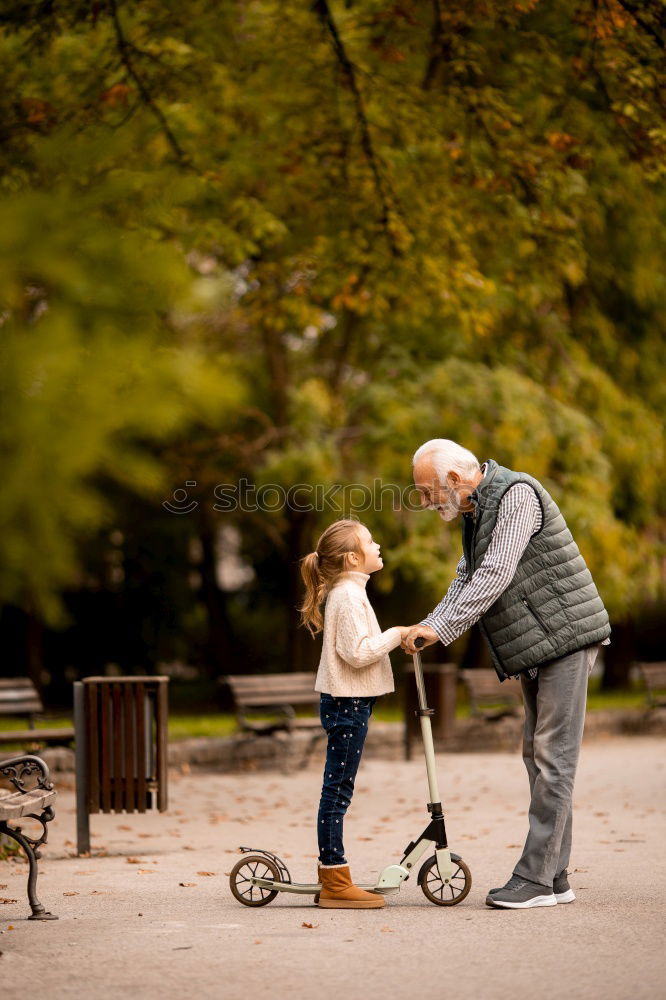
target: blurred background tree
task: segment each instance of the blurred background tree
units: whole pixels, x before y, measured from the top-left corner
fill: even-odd
[[[200,0],[69,0],[68,4],[0,0],[0,148],[2,395],[6,474],[0,486],[2,634],[7,674],[27,669],[66,701],[65,682],[113,663],[126,672],[177,660],[197,665],[210,677],[229,671],[315,667],[319,648],[297,626],[298,564],[326,523],[350,510],[351,494],[318,513],[278,503],[269,511],[215,503],[220,484],[367,484],[409,485],[411,453],[428,437],[443,436],[539,477],[561,504],[611,610],[615,636],[606,658],[606,686],[625,684],[632,657],[656,655],[654,620],[664,602],[663,410],[664,406],[664,19],[662,3],[595,0],[452,2],[229,2],[219,7]],[[459,538],[438,520],[385,502],[358,513],[383,541],[387,569],[372,583],[381,621],[417,622],[440,598],[458,557]]]

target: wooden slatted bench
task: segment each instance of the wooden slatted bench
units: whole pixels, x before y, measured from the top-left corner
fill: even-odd
[[[647,700],[649,708],[666,707],[666,662],[640,662],[638,666],[640,674],[645,686]]]
[[[467,669],[459,671],[469,698],[471,714],[477,717],[482,717],[490,721],[495,721],[506,716],[517,714],[522,704],[522,696],[517,682],[513,681],[500,682],[495,671],[491,669]]]
[[[57,795],[50,780],[48,767],[38,756],[24,755],[0,762],[0,774],[6,781],[7,787],[0,787],[0,833],[16,841],[25,851],[29,863],[28,896],[32,912],[28,919],[37,920],[58,919],[52,914],[47,912],[36,896],[37,862],[40,857],[39,847],[47,840],[47,825],[54,817],[53,804]],[[42,824],[42,835],[37,839],[26,834],[20,826],[15,825],[15,821],[28,816]]]
[[[0,744],[38,742],[49,744],[67,745],[74,741],[74,728],[40,728],[35,726],[36,716],[44,714],[44,707],[40,697],[32,681],[24,676],[16,678],[0,678],[0,716],[17,716],[26,718],[29,729],[0,731]]]
[[[309,731],[312,735],[300,767],[306,767],[311,755],[319,740],[325,737],[318,714],[314,717],[296,716],[295,706],[319,706],[319,693],[314,690],[316,674],[311,672],[295,672],[293,673],[252,675],[228,675],[221,680],[228,684],[233,695],[237,720],[241,731],[255,737],[267,736],[272,737],[281,732],[290,735],[297,731]],[[269,715],[269,719],[251,718],[257,715]]]

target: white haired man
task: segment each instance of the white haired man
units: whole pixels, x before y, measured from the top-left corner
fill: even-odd
[[[601,645],[609,642],[610,628],[608,616],[587,566],[553,498],[536,479],[488,460],[481,465],[472,453],[451,440],[434,439],[421,446],[413,456],[414,481],[425,507],[436,511],[447,522],[462,514],[462,554],[455,577],[442,601],[421,623],[412,627],[403,640],[403,648],[413,654],[418,636],[428,645],[435,642],[450,643],[478,621],[500,681],[519,676],[525,708],[523,755],[530,786],[529,829],[522,854],[505,886],[489,891],[486,901],[489,906],[512,909],[554,905],[575,899],[566,874],[571,848],[573,786],[584,726],[588,677]]]

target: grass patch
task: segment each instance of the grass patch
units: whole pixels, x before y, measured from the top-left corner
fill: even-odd
[[[52,716],[37,716],[35,728],[71,728],[73,725],[73,719],[71,715],[61,714]],[[25,717],[3,715],[0,719],[0,729],[4,732],[25,730],[29,728]]]
[[[188,706],[188,710],[171,709],[169,720],[169,739],[180,740],[194,738],[222,738],[232,736],[237,730],[237,721],[234,714],[226,712],[198,712]],[[600,691],[600,678],[593,677],[589,683],[587,708],[591,712],[602,710],[625,710],[646,708],[645,690],[640,682],[634,682],[630,688],[616,691]],[[373,718],[380,722],[390,722],[403,723],[404,712],[398,696],[394,695],[392,700],[388,697],[379,701],[373,712]],[[71,716],[63,714],[38,720],[38,725],[46,725],[50,728],[70,727],[74,724]],[[19,732],[27,726],[24,718],[8,716],[0,719],[0,730]],[[470,712],[464,689],[461,684],[457,692],[456,719],[469,718]],[[16,751],[28,752],[28,747],[24,742],[14,745],[0,745],[0,759],[14,755]],[[313,710],[302,710],[295,713],[300,716],[312,716]],[[252,717],[267,720],[274,717],[267,715]]]
[[[0,861],[6,861],[20,855],[20,848],[17,842],[3,835],[0,835]]]
[[[619,710],[647,708],[645,689],[641,682],[634,682],[630,688],[614,691],[600,691],[600,678],[593,677],[588,684],[588,699],[587,703],[588,711],[603,710]]]

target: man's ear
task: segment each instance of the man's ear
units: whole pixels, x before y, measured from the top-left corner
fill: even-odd
[[[446,480],[449,487],[455,487],[459,485],[461,481],[460,475],[454,470],[450,470],[447,474]]]

